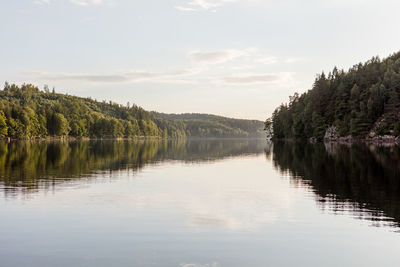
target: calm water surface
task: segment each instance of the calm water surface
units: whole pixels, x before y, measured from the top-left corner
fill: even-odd
[[[151,141],[133,142],[119,141],[54,143],[36,142],[0,143],[0,267],[47,266],[172,266],[177,267],[290,266],[400,266],[400,149],[396,147],[388,148],[357,145],[350,147],[337,145],[282,143],[271,144],[261,140],[190,140],[186,141]]]

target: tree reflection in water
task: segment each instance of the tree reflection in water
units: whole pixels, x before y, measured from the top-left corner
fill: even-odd
[[[388,147],[358,144],[348,145],[339,145],[334,143],[326,144],[314,144],[290,142],[275,142],[272,151],[266,152],[267,156],[272,157],[274,166],[281,172],[289,174],[293,183],[311,188],[316,195],[317,202],[323,209],[327,209],[334,213],[350,213],[353,217],[365,220],[370,220],[374,226],[390,225],[400,227],[400,148],[396,146]]]
[[[102,174],[112,176],[113,172],[124,170],[137,171],[149,164],[156,164],[168,160],[176,160],[191,163],[196,163],[219,160],[228,157],[252,154],[262,154],[265,147],[265,141],[261,140],[241,139],[231,140],[227,139],[193,140],[178,139],[173,140],[119,141],[91,141],[57,142],[38,142],[34,141],[18,142],[0,142],[0,189],[8,196],[56,188],[68,184],[68,181],[91,179]]]

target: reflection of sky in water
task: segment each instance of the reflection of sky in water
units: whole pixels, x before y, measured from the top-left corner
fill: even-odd
[[[62,187],[51,187],[47,190],[39,190],[25,194],[16,194],[14,198],[0,197],[0,257],[4,266],[162,266],[187,267],[284,266],[394,266],[400,246],[399,236],[386,227],[378,228],[370,227],[371,221],[353,219],[357,215],[347,206],[334,206],[335,202],[322,204],[309,183],[277,172],[271,161],[262,155],[230,157],[205,164],[189,164],[179,161],[166,161],[153,165],[147,165],[138,172],[130,170],[116,170],[110,173],[105,172],[95,178],[66,181]],[[325,202],[334,196],[327,196]]]
[[[151,210],[162,210],[168,213],[176,211],[180,221],[186,226],[196,231],[205,228],[218,228],[228,230],[255,230],[259,224],[276,221],[279,210],[289,208],[292,198],[289,192],[284,192],[285,183],[278,180],[272,181],[261,176],[257,180],[257,165],[265,159],[256,160],[252,157],[232,160],[228,169],[223,168],[224,162],[200,167],[192,166],[173,165],[157,170],[151,170],[152,178],[148,178],[146,172],[139,174],[136,182],[146,189],[132,194],[114,196],[124,202],[133,202],[136,209],[144,211]],[[142,178],[144,174],[147,178]]]

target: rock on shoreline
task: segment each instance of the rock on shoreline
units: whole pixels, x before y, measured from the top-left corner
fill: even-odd
[[[339,136],[337,127],[333,126],[329,126],[326,131],[323,140],[325,142],[333,142],[341,144],[349,144],[359,142],[369,143],[373,144],[382,145],[400,145],[400,136],[388,135],[378,135],[374,132],[370,132],[367,137],[362,138],[358,137],[354,137],[350,135],[343,137]],[[310,143],[316,143],[319,139],[312,137],[308,139]]]

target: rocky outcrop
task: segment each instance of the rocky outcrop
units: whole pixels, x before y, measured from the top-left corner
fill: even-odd
[[[378,135],[376,131],[382,121],[380,121],[375,124],[374,128],[370,131],[366,137],[362,138],[355,138],[350,135],[342,137],[339,136],[337,127],[333,126],[328,127],[325,133],[324,140],[324,142],[335,142],[345,144],[356,142],[364,142],[383,145],[381,144],[400,144],[400,137],[397,137],[393,135]]]
[[[329,126],[331,127],[328,127],[325,133],[324,138],[325,141],[334,141],[338,140],[339,136],[337,127],[333,126]]]
[[[376,123],[375,127],[369,132],[367,136],[363,137],[354,137],[350,135],[346,136],[339,136],[338,129],[336,126],[332,126],[328,127],[326,131],[323,139],[324,143],[329,143],[346,144],[350,145],[356,142],[363,142],[381,146],[389,145],[400,145],[400,136],[395,136],[390,134],[384,135],[378,135],[376,129],[380,124]],[[314,137],[309,138],[309,142],[314,144],[318,142],[318,139]],[[391,133],[394,131],[390,131]],[[334,149],[331,150],[334,151]]]
[[[326,131],[323,140],[324,138],[324,142],[335,142],[343,144],[348,144],[353,142],[356,140],[350,135],[342,137],[339,136],[338,130],[336,126],[329,126]]]
[[[381,136],[377,135],[371,136],[370,135],[366,138],[366,142],[376,144],[389,144],[387,145],[396,144],[400,144],[400,137],[396,137],[392,135],[385,135]]]

